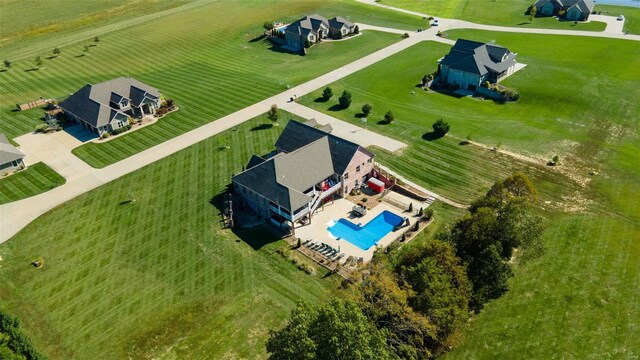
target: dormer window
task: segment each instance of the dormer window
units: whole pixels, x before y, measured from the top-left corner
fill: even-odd
[[[124,107],[122,108],[129,106],[128,100],[127,99],[123,99],[121,102],[121,107]]]

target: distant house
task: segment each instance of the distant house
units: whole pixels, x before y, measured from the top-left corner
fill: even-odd
[[[512,74],[515,70],[516,62],[515,58],[516,54],[503,47],[493,44],[489,44],[462,39],[458,39],[447,55],[439,61],[439,66],[438,70],[440,82],[455,87],[472,91],[476,91],[480,85],[486,81],[496,83],[506,76]]]
[[[247,169],[232,178],[235,194],[239,197],[241,206],[280,226],[286,226],[300,220],[309,221],[317,208],[335,195],[344,196],[352,190],[366,183],[372,171],[374,155],[361,146],[331,134],[330,127],[317,128],[314,122],[306,124],[290,120],[275,144],[277,151],[274,156],[267,158],[254,155],[247,165]]]
[[[25,156],[22,152],[13,146],[9,141],[4,134],[0,133],[0,175],[4,176],[13,172],[17,170],[24,169],[25,166],[23,160]]]
[[[539,0],[534,4],[536,7],[536,16],[559,16],[567,20],[578,21],[588,20],[589,16],[593,11],[595,4],[593,0]]]
[[[161,96],[159,90],[132,78],[126,77],[122,77],[96,84],[87,84],[58,105],[65,114],[86,128],[96,133],[111,132],[127,125],[129,116],[139,118],[153,113],[160,106]]]
[[[324,17],[317,14],[313,14],[302,18],[288,25],[284,31],[285,35],[285,45],[290,49],[296,51],[302,50],[307,42],[310,44],[314,44],[323,40],[330,36],[334,36],[338,34],[345,36],[355,31],[355,25],[342,17],[337,16],[329,20]]]

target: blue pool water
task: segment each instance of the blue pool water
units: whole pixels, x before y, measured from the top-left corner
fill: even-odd
[[[402,224],[403,218],[391,212],[385,210],[365,225],[360,227],[346,219],[339,219],[334,225],[329,227],[328,230],[333,236],[342,240],[346,240],[364,250],[367,250],[391,231],[396,226]]]

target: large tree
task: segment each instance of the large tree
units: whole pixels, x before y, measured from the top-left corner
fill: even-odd
[[[293,311],[291,317],[282,329],[271,332],[266,346],[272,360],[338,359],[352,359],[356,360],[375,359],[391,359],[386,344],[384,331],[378,330],[364,315],[358,306],[352,302],[335,299],[323,305],[313,306],[302,303]]]
[[[467,276],[466,268],[455,254],[455,250],[450,244],[437,240],[429,240],[427,241],[413,244],[406,247],[399,253],[394,267],[401,280],[411,285],[413,292],[409,299],[409,303],[412,308],[428,317],[430,321],[437,326],[437,335],[441,342],[446,342],[446,339],[468,319],[468,306],[471,296],[471,285]]]
[[[352,96],[350,92],[346,90],[344,90],[342,94],[339,98],[339,103],[342,108],[345,109],[349,107],[352,101]]]
[[[274,123],[274,125],[277,125],[280,117],[278,106],[275,104],[273,104],[270,108],[270,109],[267,113],[267,115],[268,119]]]

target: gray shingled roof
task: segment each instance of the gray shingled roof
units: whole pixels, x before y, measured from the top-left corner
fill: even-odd
[[[143,104],[155,102],[160,98],[160,91],[135,79],[126,77],[122,77],[97,84],[87,84],[58,105],[63,109],[75,115],[92,125],[96,127],[107,125],[116,118],[125,121],[129,116],[116,109],[112,108],[112,103],[117,103],[120,99],[125,98],[129,99],[132,106],[137,107]]]
[[[284,152],[253,166],[248,165],[247,170],[235,176],[232,180],[249,188],[274,202],[278,202],[281,206],[291,211],[295,211],[309,202],[311,198],[303,193],[313,186],[334,174],[343,174],[346,168],[358,149],[372,156],[374,155],[358,145],[308,125],[296,121],[290,120],[277,141],[275,146]],[[254,158],[258,157],[254,155],[249,164],[257,162]],[[318,125],[317,122],[310,122],[311,125]]]
[[[351,22],[344,18],[340,16],[337,16],[333,18],[328,20],[329,26],[331,28],[339,29],[345,26],[349,28],[353,27],[354,23]]]
[[[368,154],[373,157],[374,155],[359,145],[346,140],[326,132],[322,129],[318,129],[293,120],[290,120],[282,133],[276,142],[275,147],[286,152],[292,152],[302,147],[323,137],[327,137],[329,141],[331,155],[334,167],[336,173],[343,174],[346,168],[358,149]]]
[[[484,75],[490,70],[494,72],[501,72],[516,64],[515,54],[503,47],[493,44],[486,44],[479,42],[461,39],[458,39],[447,55],[442,59],[440,63],[451,68],[480,75]],[[507,57],[503,62],[501,57],[507,53]]]
[[[22,152],[13,146],[9,141],[4,134],[0,133],[0,164],[5,164],[17,160],[24,158],[26,156]]]
[[[262,163],[266,161],[266,159],[254,154],[249,161],[246,167],[246,169],[249,169]]]
[[[588,13],[592,12],[595,5],[594,0],[538,0],[535,4],[536,7],[539,8],[549,2],[553,3],[555,7],[560,8],[564,7],[569,8],[576,4],[580,11],[584,13]]]
[[[310,33],[316,33],[320,28],[321,24],[324,24],[328,29],[329,24],[327,19],[317,14],[313,14],[304,17],[294,22],[287,26],[284,32],[292,32],[297,34],[306,36]]]

